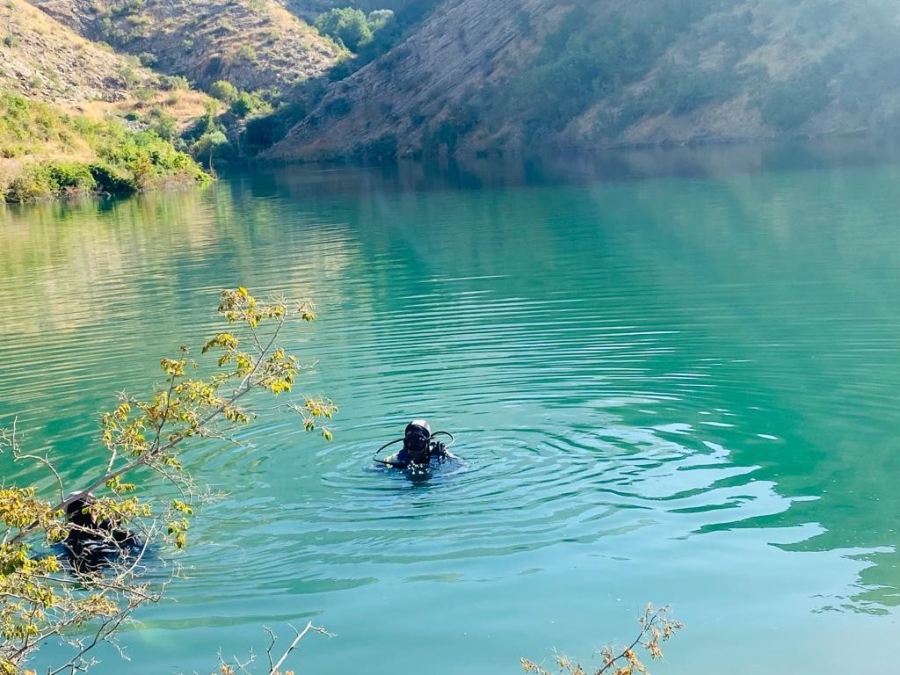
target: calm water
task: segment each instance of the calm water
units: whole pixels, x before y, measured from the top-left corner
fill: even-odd
[[[213,330],[218,288],[242,284],[261,294],[277,290],[316,301],[319,320],[291,331],[284,342],[310,364],[298,392],[330,395],[340,406],[333,443],[303,433],[293,418],[267,412],[246,433],[256,447],[211,446],[195,474],[228,495],[195,520],[192,547],[180,559],[190,577],[174,584],[165,603],[142,610],[122,639],[140,673],[213,672],[217,656],[264,655],[267,625],[284,637],[310,619],[337,635],[307,638],[289,662],[297,671],[492,675],[519,672],[519,657],[550,661],[553,648],[587,659],[595,647],[631,638],[644,603],[670,604],[685,625],[654,674],[838,672],[851,655],[865,654],[870,668],[891,673],[898,651],[900,412],[900,162],[848,160],[839,152],[771,148],[625,155],[612,164],[530,165],[451,172],[301,169],[224,180],[209,190],[79,206],[48,205],[0,212],[3,318],[0,324],[0,423],[17,418],[28,450],[54,452],[67,478],[77,482],[103,454],[96,444],[98,412],[113,407],[115,391],[145,392],[160,357],[200,341]],[[464,467],[421,484],[372,468],[371,454],[415,416],[454,433]],[[37,475],[0,457],[4,481],[30,481]],[[121,673],[119,658],[105,652],[96,673]]]

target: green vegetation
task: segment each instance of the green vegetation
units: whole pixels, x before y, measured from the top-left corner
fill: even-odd
[[[262,96],[255,93],[240,90],[228,81],[220,80],[215,82],[210,86],[209,94],[215,98],[229,105],[229,112],[236,117],[242,119],[252,114],[261,114],[271,112],[271,105],[264,100]]]
[[[145,67],[151,68],[157,64],[158,58],[154,54],[146,52],[142,52],[138,57],[140,64]]]
[[[73,138],[73,130],[67,120],[54,111],[50,106],[39,102],[32,102],[20,96],[0,93],[0,157],[16,157],[26,154],[30,146],[36,142],[48,143],[53,142],[66,146],[71,145]]]
[[[309,106],[305,100],[299,100],[281,106],[273,112],[248,119],[245,125],[242,137],[242,146],[247,153],[252,156],[270,147],[283,138],[293,126],[302,120],[308,114]]]
[[[336,81],[344,79],[375,59],[387,53],[399,42],[401,38],[437,6],[439,0],[411,0],[407,2],[393,3],[398,5],[396,9],[372,9],[366,14],[362,9],[352,7],[334,8],[320,15],[313,24],[318,30],[346,47],[354,53],[351,57],[345,58],[334,65],[328,73],[329,80]]]
[[[223,155],[228,156],[232,149],[225,133],[217,129],[212,129],[201,136],[191,147],[192,151],[196,157],[206,157],[206,166],[210,172],[214,172],[214,157]]]
[[[252,114],[267,112],[271,110],[271,106],[267,103],[259,96],[253,93],[242,91],[236,97],[230,104],[229,111],[235,116],[242,119]]]
[[[238,89],[230,82],[223,80],[218,80],[211,85],[208,93],[215,98],[227,104],[231,104],[238,96]]]
[[[255,48],[251,45],[245,44],[240,47],[237,52],[239,59],[252,64],[256,62],[258,54]]]
[[[178,139],[178,133],[177,122],[174,117],[168,114],[160,107],[154,106],[147,114],[146,119],[149,126],[149,130],[155,133],[162,139],[175,143]]]
[[[321,15],[315,20],[314,25],[322,34],[330,37],[355,52],[363,45],[371,41],[375,32],[385,26],[389,20],[393,18],[393,12],[386,10],[371,13],[372,20],[361,10],[349,7],[333,9]]]
[[[69,162],[45,162],[29,165],[22,174],[13,180],[7,188],[6,200],[13,202],[29,202],[44,198],[66,194],[84,194],[94,191],[97,187],[97,182],[92,173],[90,167],[84,164]]]
[[[0,157],[30,159],[22,171],[6,186],[0,186],[4,199],[15,203],[74,194],[101,192],[116,194],[135,192],[177,182],[204,182],[210,179],[189,155],[173,147],[174,121],[159,110],[151,111],[150,128],[136,132],[128,129],[116,119],[96,121],[83,117],[74,117],[57,111],[48,105],[9,94],[0,94]],[[40,153],[69,156],[64,160],[49,160],[30,154],[36,151]]]
[[[204,161],[210,171],[214,171],[214,160],[235,161],[241,162],[250,158],[259,147],[266,147],[281,138],[288,129],[279,127],[280,136],[265,140],[268,144],[263,146],[258,142],[259,134],[255,134],[257,141],[232,143],[232,139],[240,139],[247,136],[247,128],[254,127],[258,120],[272,113],[272,105],[257,94],[240,90],[228,81],[220,80],[213,83],[209,89],[210,95],[228,105],[227,114],[217,116],[214,109],[208,108],[205,117],[198,121],[185,135],[191,154]]]
[[[191,89],[190,81],[185,76],[172,76],[164,75],[160,77],[160,85],[161,89],[169,91],[182,90],[186,91]]]

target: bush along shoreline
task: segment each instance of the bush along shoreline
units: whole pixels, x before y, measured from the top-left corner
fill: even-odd
[[[127,128],[123,122],[114,118],[97,121],[60,112],[45,104],[12,95],[0,95],[0,160],[15,167],[0,184],[0,202],[25,203],[71,196],[100,194],[125,195],[168,186],[209,183],[212,179],[193,158],[150,129],[135,131]]]
[[[148,190],[179,185],[204,184],[212,181],[212,177],[202,171],[191,158],[181,152],[175,164],[142,163],[136,167],[121,165],[115,166],[102,162],[86,164],[81,162],[53,161],[47,160],[27,165],[20,174],[6,188],[3,200],[9,203],[27,203],[59,198],[92,195],[114,195],[125,196]]]

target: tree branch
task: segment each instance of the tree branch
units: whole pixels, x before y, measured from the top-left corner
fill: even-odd
[[[275,664],[270,669],[268,675],[278,675],[278,670],[289,655],[296,647],[305,635],[311,630],[332,638],[333,635],[327,632],[324,628],[314,626],[310,620],[302,631],[297,631],[293,626],[289,626],[295,631],[296,636],[286,650]],[[274,640],[270,648],[274,645]]]

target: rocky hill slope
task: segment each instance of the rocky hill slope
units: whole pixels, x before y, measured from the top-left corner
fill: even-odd
[[[900,51],[900,6],[890,0],[807,0],[795,3],[765,0],[446,0],[413,34],[387,54],[334,86],[318,107],[265,156],[278,160],[316,160],[344,157],[378,158],[393,155],[523,152],[545,148],[595,149],[612,147],[863,133],[900,125]]]
[[[75,114],[95,119],[117,116],[141,117],[151,112],[169,119],[177,131],[203,115],[208,106],[215,103],[205,94],[187,89],[181,81],[173,81],[141,66],[135,58],[119,54],[81,37],[23,0],[3,0],[0,4],[0,96],[13,95],[32,101],[51,105],[58,115]],[[26,135],[15,144],[29,149],[27,155],[38,158],[70,154],[62,145],[46,143]],[[21,164],[21,158],[9,158],[9,149],[2,144],[10,139],[0,136],[0,178]],[[9,134],[16,130],[3,127]],[[69,148],[77,154],[81,149]]]
[[[164,139],[139,135],[142,129],[152,129],[169,139],[218,104],[203,93],[189,90],[182,78],[167,78],[140,66],[136,57],[117,54],[78,35],[23,0],[1,0],[0,5],[0,201],[50,197],[57,192],[85,191],[102,184],[105,188],[142,189],[173,182],[192,182],[201,177],[198,166]],[[107,171],[105,183],[92,176],[87,166],[102,164]],[[132,163],[123,158],[129,152]]]
[[[166,74],[182,76],[204,89],[217,80],[226,80],[240,89],[250,91],[282,91],[303,80],[320,75],[346,52],[273,0],[33,0],[32,4],[88,39],[107,43],[116,49],[139,57],[142,63]]]
[[[84,104],[88,102],[108,102],[136,100],[133,92],[141,87],[158,84],[158,77],[150,71],[135,65],[121,56],[81,37],[22,0],[4,0],[0,7],[0,28],[3,34],[0,43],[0,91],[16,93],[37,100],[62,104]]]

